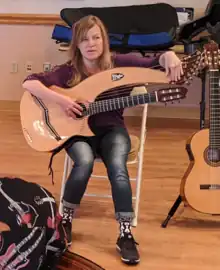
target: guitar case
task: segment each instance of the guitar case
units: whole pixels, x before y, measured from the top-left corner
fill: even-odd
[[[81,18],[88,15],[94,15],[100,18],[107,28],[110,41],[110,46],[112,50],[123,52],[128,52],[132,50],[150,50],[154,51],[161,50],[165,50],[171,47],[175,44],[177,29],[179,27],[179,23],[176,9],[171,5],[164,3],[157,3],[159,4],[139,5],[108,7],[95,7],[73,8],[65,8],[60,11],[60,16],[69,27],[58,25],[55,26],[52,36],[52,38],[60,41],[61,42],[71,42],[72,34],[71,28],[73,24]]]
[[[0,177],[0,203],[1,207],[0,216],[0,223],[5,224],[10,228],[8,230],[0,229],[0,269],[21,269],[32,270],[36,269],[43,270],[56,269],[56,265],[60,262],[62,254],[66,251],[65,234],[63,227],[60,222],[60,219],[57,218],[55,223],[53,217],[58,217],[58,207],[52,193],[36,183],[19,178]]]
[[[219,45],[220,41],[220,0],[210,0],[208,4],[204,16],[195,20],[190,21],[192,22],[187,23],[180,27],[180,30],[178,36],[178,40],[187,43],[191,42],[193,38],[202,32],[207,30],[212,36],[212,39],[216,41]]]

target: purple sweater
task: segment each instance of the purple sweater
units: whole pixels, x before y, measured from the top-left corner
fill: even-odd
[[[51,72],[40,73],[36,73],[28,76],[25,80],[38,80],[47,87],[54,85],[63,88],[69,88],[67,83],[71,78],[74,71],[72,67],[67,63],[54,67]],[[107,128],[112,128],[110,127],[118,126],[125,127],[123,115],[123,109],[113,111],[100,113],[89,117],[89,124],[94,133],[98,134],[103,131]],[[144,67],[149,68],[154,66],[159,65],[159,57],[153,57],[149,58],[145,57],[140,57],[135,55],[127,54],[117,54],[113,56],[114,66],[117,67]]]

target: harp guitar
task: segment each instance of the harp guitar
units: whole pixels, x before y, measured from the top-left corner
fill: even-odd
[[[185,98],[188,89],[180,85],[174,85],[170,84],[164,72],[147,68],[135,67],[127,67],[125,68],[116,68],[101,72],[86,79],[76,86],[72,88],[62,91],[62,94],[67,95],[75,100],[79,101],[83,108],[83,113],[82,117],[75,119],[67,117],[59,105],[51,103],[34,96],[27,91],[24,92],[20,104],[20,116],[23,134],[28,144],[35,150],[40,151],[50,152],[61,146],[72,137],[78,135],[85,136],[89,136],[93,135],[88,123],[89,116],[100,113],[114,110],[136,106],[142,104],[161,102],[166,102],[178,100]],[[134,87],[144,87],[149,91],[141,94],[132,94]],[[87,107],[83,105],[84,100],[91,101]],[[53,90],[58,92],[61,90]]]

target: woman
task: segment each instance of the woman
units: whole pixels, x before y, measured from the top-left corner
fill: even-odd
[[[63,224],[66,230],[69,244],[71,243],[72,220],[77,207],[79,206],[85,191],[93,169],[94,159],[97,153],[102,158],[107,170],[111,185],[116,219],[119,223],[119,235],[117,241],[117,248],[120,252],[122,261],[129,264],[137,264],[140,260],[139,255],[134,238],[131,231],[131,222],[133,218],[132,197],[132,193],[126,163],[129,151],[131,146],[129,136],[123,120],[123,110],[117,110],[115,111],[101,113],[90,117],[89,122],[95,136],[87,138],[75,138],[72,143],[66,150],[68,154],[74,162],[74,165],[66,183],[63,199]],[[86,78],[104,70],[110,69],[114,67],[131,66],[151,67],[159,64],[165,68],[167,74],[171,80],[175,80],[179,79],[182,73],[182,68],[181,63],[177,56],[172,52],[167,52],[158,57],[150,58],[142,58],[132,55],[112,55],[110,52],[107,33],[103,24],[96,16],[86,16],[77,22],[73,28],[73,32],[72,43],[70,49],[71,57],[69,62],[54,68],[51,72],[31,75],[23,82],[23,87],[39,98],[48,99],[59,104],[68,116],[75,118],[77,114],[81,114],[82,109],[74,100],[50,90],[52,87],[69,88],[73,87]]]

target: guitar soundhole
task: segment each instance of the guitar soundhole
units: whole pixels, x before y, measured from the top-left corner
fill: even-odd
[[[86,115],[87,111],[87,110],[86,106],[82,103],[77,103],[83,108],[82,115],[80,115],[76,114],[76,118],[78,119],[82,118]]]
[[[205,159],[208,164],[212,166],[219,166],[220,164],[220,149],[216,148],[210,148],[208,147],[205,151],[204,156],[205,154]]]

